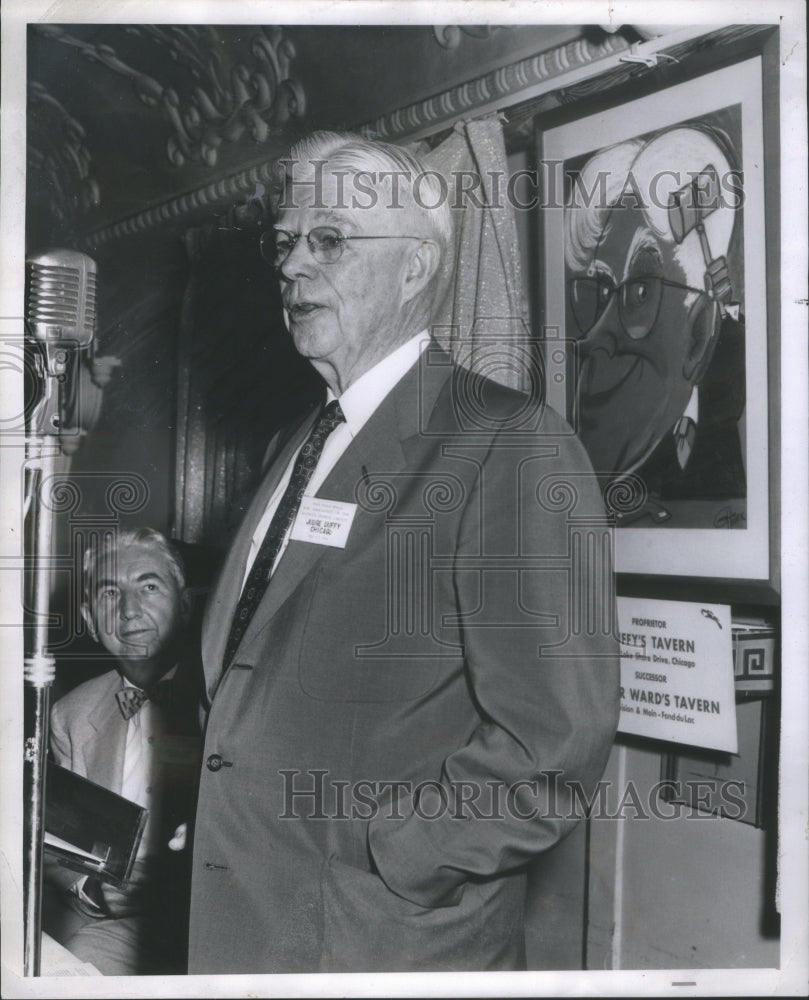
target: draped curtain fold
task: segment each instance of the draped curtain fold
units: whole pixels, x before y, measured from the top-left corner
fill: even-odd
[[[433,334],[459,363],[511,387],[528,390],[532,352],[514,210],[507,197],[508,167],[501,118],[495,114],[480,119],[458,123],[449,138],[421,157],[428,167],[444,176],[453,219],[454,251],[445,262],[433,319]]]

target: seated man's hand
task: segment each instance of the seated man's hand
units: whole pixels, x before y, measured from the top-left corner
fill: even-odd
[[[82,902],[92,907],[99,916],[110,916],[110,911],[104,893],[104,885],[102,881],[92,876],[88,876],[79,880],[74,886],[75,893]]]
[[[180,851],[185,850],[187,838],[187,823],[181,823],[176,829],[174,835],[168,842],[168,847],[173,851]]]

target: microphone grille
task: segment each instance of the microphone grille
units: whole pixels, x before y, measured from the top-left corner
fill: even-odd
[[[74,251],[64,250],[51,250],[30,257],[27,262],[27,317],[30,331],[37,339],[47,342],[73,340],[82,348],[92,343],[96,317],[96,264],[89,256]]]

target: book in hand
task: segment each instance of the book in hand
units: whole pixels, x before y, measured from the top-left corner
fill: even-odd
[[[149,812],[137,804],[49,760],[47,764],[44,829],[44,851],[61,865],[82,873],[92,875],[121,889],[127,887]]]

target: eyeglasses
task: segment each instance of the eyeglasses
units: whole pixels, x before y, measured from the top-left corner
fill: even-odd
[[[633,277],[616,286],[608,276],[602,274],[595,277],[575,278],[568,282],[570,303],[576,323],[584,336],[589,333],[607,309],[613,295],[617,294],[619,319],[626,334],[633,340],[640,340],[647,336],[656,322],[665,286],[707,295],[705,289],[698,289],[657,276],[641,276]]]
[[[311,229],[305,236],[310,251],[317,262],[323,264],[332,264],[337,262],[342,255],[346,242],[350,240],[383,239],[424,239],[423,237],[407,235],[346,235],[335,227],[322,226]],[[277,269],[281,268],[297,244],[304,234],[294,233],[281,229],[263,232],[260,239],[261,256]]]

